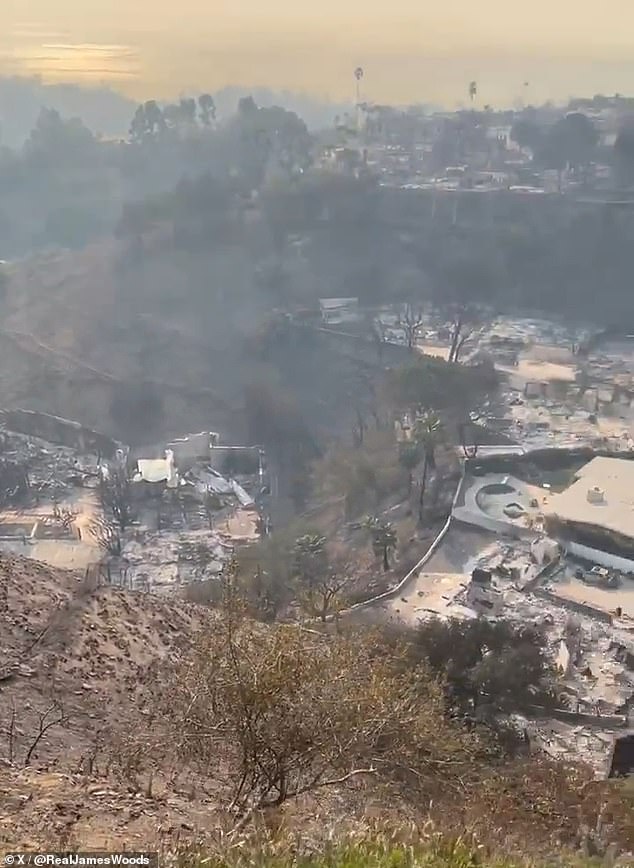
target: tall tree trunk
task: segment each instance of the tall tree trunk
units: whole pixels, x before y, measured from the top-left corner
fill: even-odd
[[[448,359],[449,363],[453,363],[456,359],[462,328],[462,319],[460,316],[454,323],[452,333],[452,337],[449,355]]]
[[[418,519],[421,525],[423,521],[423,517],[424,503],[426,491],[427,479],[429,463],[427,453],[425,453],[421,483],[421,487],[419,501],[419,512]]]

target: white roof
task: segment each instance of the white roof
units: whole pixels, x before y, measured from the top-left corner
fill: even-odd
[[[592,525],[610,530],[628,537],[634,538],[634,460],[629,460],[606,457],[596,457],[578,471],[576,481],[564,492],[553,496],[545,511],[565,521]],[[588,491],[595,488],[603,492],[603,498],[598,502],[589,502]]]

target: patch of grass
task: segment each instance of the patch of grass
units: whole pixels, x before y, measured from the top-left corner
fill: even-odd
[[[191,853],[181,856],[178,862],[179,868],[596,868],[607,863],[570,856],[553,857],[546,862],[529,860],[520,856],[503,858],[489,857],[479,845],[466,839],[449,839],[434,835],[430,839],[422,836],[419,841],[398,842],[390,835],[364,839],[330,840],[305,852],[304,842],[294,840],[243,841],[225,848],[219,847],[213,854]]]

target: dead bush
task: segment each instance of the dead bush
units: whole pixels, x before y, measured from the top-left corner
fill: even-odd
[[[445,718],[442,687],[429,675],[422,690],[420,672],[415,687],[409,674],[399,673],[390,658],[376,659],[371,642],[359,637],[342,636],[326,637],[294,626],[276,625],[267,629],[228,610],[219,617],[217,629],[200,636],[194,651],[182,660],[165,696],[165,708],[173,723],[176,748],[183,759],[217,770],[219,755],[223,758],[232,807],[244,816],[256,809],[279,805],[294,796],[361,777],[371,777],[379,784],[407,782],[411,791],[430,790],[442,779],[443,788],[459,787],[459,775],[474,758],[475,742]]]

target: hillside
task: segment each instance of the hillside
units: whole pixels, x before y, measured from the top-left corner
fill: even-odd
[[[107,770],[112,761],[112,745],[107,744],[104,727],[126,709],[142,687],[150,666],[165,659],[207,621],[208,612],[177,602],[90,586],[84,579],[30,560],[2,555],[0,559],[0,580],[8,610],[0,615],[0,702],[3,732],[0,750],[0,846],[33,846],[79,840],[97,846],[130,841],[138,832],[139,840],[156,840],[157,829],[177,831],[182,821],[191,827],[197,804],[176,792],[139,803],[139,797]],[[51,724],[37,743],[39,731]],[[140,724],[129,718],[130,727]]]
[[[187,712],[171,711],[164,701],[179,702],[183,662],[195,667],[196,654],[219,637],[218,614],[192,604],[91,585],[86,579],[15,557],[0,556],[1,586],[8,606],[1,616],[0,752],[0,847],[154,847],[168,852],[188,845],[217,846],[219,828],[232,828],[237,816],[229,809],[225,782],[233,753],[229,744],[196,759],[193,753],[178,759],[164,739],[180,741],[190,725]],[[449,720],[436,722],[437,734],[424,736],[432,751],[457,751],[454,760],[463,771],[446,766],[442,781],[430,778],[419,796],[416,781],[377,782],[342,778],[319,792],[289,799],[281,808],[268,808],[253,818],[267,834],[300,835],[318,843],[329,828],[338,836],[369,834],[372,829],[391,827],[397,836],[404,823],[427,836],[430,819],[444,835],[461,834],[466,827],[498,849],[508,840],[547,854],[558,840],[573,848],[600,820],[599,846],[615,841],[618,849],[634,845],[634,834],[625,796],[585,779],[583,771],[570,772],[540,763],[488,769],[470,736],[461,748],[451,740],[464,738]],[[315,633],[253,625],[247,633],[260,650],[261,677],[272,677],[280,690],[283,667],[295,665],[290,657],[283,663],[287,642],[307,643],[320,655],[329,648]],[[338,682],[309,655],[304,655],[297,699],[280,695],[280,702],[299,701],[304,677],[319,715],[320,690]],[[340,639],[322,665],[344,667],[355,660],[357,639]],[[340,672],[351,688],[365,690],[366,665],[355,665]],[[380,682],[383,665],[377,662],[376,703],[383,704]],[[271,720],[293,713],[293,706],[281,704]],[[463,749],[473,753],[473,770],[459,756]],[[358,646],[362,654],[374,655],[371,644]],[[407,736],[407,711],[398,725]],[[403,741],[410,763],[419,761]],[[349,721],[350,710],[342,709],[342,722]],[[268,671],[266,659],[279,661]]]
[[[155,393],[162,404],[155,432],[143,431],[145,436],[167,437],[183,432],[184,423],[193,429],[213,425],[238,435],[241,400],[241,324],[216,306],[214,299],[203,296],[198,306],[180,305],[179,300],[200,297],[214,281],[214,268],[220,272],[216,281],[224,282],[230,268],[235,286],[240,268],[234,261],[209,263],[206,257],[151,259],[128,270],[120,265],[126,246],[111,240],[80,251],[43,254],[12,265],[0,337],[0,403],[5,406],[20,406],[56,413],[134,442],[140,431],[111,415],[110,408],[116,398],[131,389]]]

